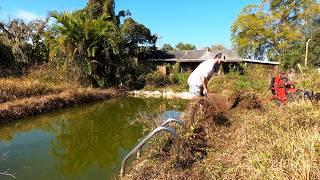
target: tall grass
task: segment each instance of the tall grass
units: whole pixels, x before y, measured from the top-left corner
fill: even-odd
[[[230,110],[225,114],[230,122],[230,126],[216,127],[206,126],[206,139],[210,145],[204,149],[208,154],[203,159],[199,160],[187,169],[175,169],[172,164],[172,159],[168,160],[160,160],[150,157],[145,161],[139,165],[150,168],[148,170],[158,173],[152,178],[164,178],[169,171],[173,177],[178,177],[186,172],[193,172],[187,177],[192,177],[198,174],[204,175],[204,179],[320,179],[320,102],[301,101],[287,104],[279,107],[266,100],[272,95],[269,89],[269,78],[277,74],[271,70],[250,66],[245,69],[246,72],[243,76],[236,72],[232,72],[228,74],[212,76],[209,86],[209,90],[228,97],[235,92],[240,91],[244,94],[251,93],[256,94],[259,99],[265,99],[262,109],[251,109],[240,106]],[[319,72],[310,70],[302,74],[297,74],[294,78],[297,88],[304,89],[309,89],[319,92],[320,81],[319,76]],[[134,173],[142,175],[149,173],[139,173],[139,170],[135,170]],[[161,144],[154,145],[159,149],[163,148]],[[197,124],[192,124],[189,128],[197,126]],[[159,161],[164,167],[158,167]],[[192,112],[184,112],[189,115]],[[174,156],[181,156],[181,154],[177,154]],[[173,153],[182,153],[180,152],[170,152]]]
[[[19,78],[0,78],[0,123],[40,113],[51,110],[74,105],[79,103],[83,103],[116,97],[123,93],[120,92],[116,93],[111,89],[107,90],[97,89],[93,89],[89,87],[81,86],[78,81],[74,81],[72,78],[68,80],[60,79],[61,76],[55,76],[55,73],[51,74],[52,69],[39,69],[41,70],[32,72],[27,76]],[[61,73],[57,71],[56,73]]]
[[[208,175],[212,178],[231,179],[235,178],[256,179],[320,179],[320,105],[307,102],[300,102],[291,104],[279,108],[269,104],[265,113],[240,109],[232,111],[232,120],[234,124],[234,131],[230,132],[225,132],[230,138],[225,139],[228,143],[223,148],[218,150],[218,153],[209,153],[208,157],[203,166],[207,169]]]
[[[3,78],[5,79],[0,79],[0,103],[4,103],[5,102],[28,97],[44,95],[55,93],[59,93],[63,91],[65,89],[61,86],[56,86],[52,84],[48,83],[44,83],[37,80],[32,79],[28,78]]]
[[[242,75],[238,73],[240,72],[234,71],[224,75],[214,75],[209,82],[209,90],[214,92],[221,93],[227,96],[231,95],[236,91],[240,91],[258,94],[262,98],[268,98],[271,94],[269,87],[271,78],[276,76],[280,70],[278,72],[272,69],[263,68],[260,66],[252,65],[244,68],[245,73]],[[295,73],[292,80],[295,84],[297,89],[305,89],[312,90],[315,92],[320,92],[320,73],[315,69],[309,68],[311,69],[305,69],[304,73]]]
[[[237,91],[241,91],[251,93],[255,92],[254,93],[258,94],[263,97],[267,96],[269,92],[268,91],[269,86],[270,78],[272,71],[269,69],[262,68],[257,66],[250,66],[245,68],[245,74],[241,75],[238,71],[233,71],[227,74],[221,75],[213,75],[208,85],[209,89],[209,91],[217,93],[222,94],[228,97],[232,94]]]

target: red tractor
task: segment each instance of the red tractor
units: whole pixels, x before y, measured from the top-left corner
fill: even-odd
[[[295,86],[294,82],[288,80],[288,79],[285,73],[283,72],[280,73],[280,74],[273,78],[272,78],[270,86],[270,89],[273,95],[271,98],[272,101],[279,105],[283,104],[287,104],[290,99],[291,101],[290,97],[292,97],[296,94],[298,90],[295,87]]]
[[[319,101],[320,99],[320,93],[314,93],[313,91],[296,89],[295,84],[294,82],[290,81],[289,80],[284,72],[281,72],[280,74],[275,77],[271,79],[270,89],[273,95],[270,99],[276,104],[279,105],[286,104],[289,102],[301,99]]]

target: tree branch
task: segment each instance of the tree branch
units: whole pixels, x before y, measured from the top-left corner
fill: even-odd
[[[0,172],[0,176],[3,175],[4,176],[8,176],[14,179],[16,179],[16,177],[12,174],[11,174],[4,172]]]

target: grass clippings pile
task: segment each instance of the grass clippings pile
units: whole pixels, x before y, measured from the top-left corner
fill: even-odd
[[[212,94],[207,98],[196,98],[188,107],[182,118],[186,122],[188,129],[184,132],[180,132],[181,138],[181,142],[178,147],[173,145],[171,140],[167,140],[161,139],[163,143],[159,146],[157,150],[148,154],[145,160],[141,162],[134,162],[133,168],[131,170],[125,177],[125,179],[206,179],[207,175],[200,171],[201,163],[206,157],[209,149],[212,149],[212,144],[208,144],[208,139],[211,132],[214,131],[220,127],[226,127],[230,125],[227,116],[228,107],[224,97],[221,97],[217,94]]]
[[[256,94],[252,93],[250,94],[248,93],[244,93],[240,91],[238,92],[236,92],[228,98],[228,105],[229,109],[237,108],[241,108],[251,110],[257,109],[258,110],[263,110],[263,108],[262,101],[258,98]]]

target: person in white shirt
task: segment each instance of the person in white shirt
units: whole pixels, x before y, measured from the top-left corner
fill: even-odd
[[[208,90],[207,85],[215,69],[215,66],[220,64],[222,60],[222,53],[218,53],[214,58],[215,59],[209,59],[199,64],[199,65],[191,74],[188,79],[189,91],[192,96],[205,96],[208,94]]]

